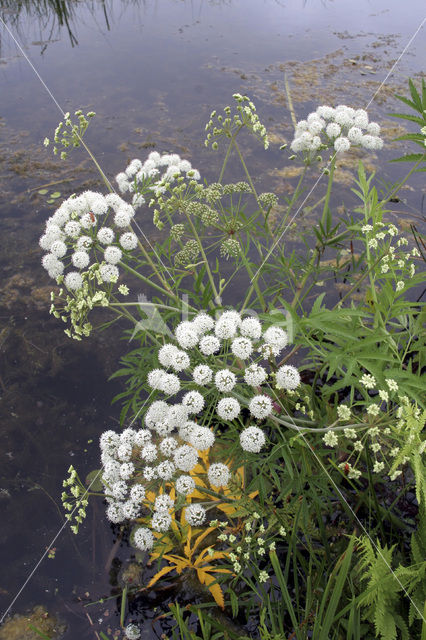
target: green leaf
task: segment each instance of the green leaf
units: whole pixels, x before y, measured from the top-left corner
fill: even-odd
[[[44,195],[48,193],[48,190],[46,189],[42,189],[37,192],[41,195]]]
[[[60,197],[61,197],[61,193],[57,191],[53,193],[52,193],[50,197],[54,199],[56,199]]]
[[[39,630],[38,628],[31,624],[28,624],[29,628],[42,638],[45,640],[51,640],[51,637],[46,635],[43,631]]]
[[[420,125],[420,126],[424,126],[426,120],[425,118],[421,118],[417,116],[413,116],[408,114],[392,113],[388,114],[389,115],[393,117],[394,117],[411,121],[416,123]]]
[[[96,492],[103,491],[103,485],[101,480],[102,474],[100,473],[101,469],[95,469],[90,472],[86,477],[86,487],[90,486],[90,490]]]
[[[425,154],[417,153],[418,154],[412,153],[414,154],[408,154],[391,160],[390,162],[416,162],[422,159],[422,158],[426,158]]]

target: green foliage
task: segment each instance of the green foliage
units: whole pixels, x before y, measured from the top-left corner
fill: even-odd
[[[426,143],[426,80],[422,78],[421,94],[418,92],[412,80],[409,80],[409,85],[411,100],[403,96],[396,94],[398,99],[420,115],[417,116],[403,113],[391,113],[392,116],[401,119],[418,124],[421,128],[419,133],[407,133],[394,139],[397,141],[410,141],[422,147],[422,152],[407,154],[391,161],[394,162],[414,162],[416,167],[416,171],[425,171],[426,167],[419,167],[420,163],[425,162],[426,158],[426,151],[425,147]]]

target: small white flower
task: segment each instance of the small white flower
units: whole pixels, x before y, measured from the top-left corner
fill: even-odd
[[[61,258],[65,256],[67,252],[67,248],[66,244],[62,241],[60,240],[56,240],[50,247],[50,252],[55,256],[58,258]]]
[[[363,135],[362,130],[358,127],[354,126],[349,129],[347,136],[350,142],[354,143],[355,144],[359,144],[362,140]]]
[[[232,421],[234,419],[239,415],[240,411],[240,403],[235,399],[230,397],[228,398],[224,398],[219,401],[217,407],[217,415],[224,420]]]
[[[332,138],[336,138],[339,136],[341,132],[341,128],[338,124],[334,122],[330,122],[327,126],[326,129],[326,133],[328,137]]]
[[[249,317],[242,320],[240,331],[243,336],[256,340],[260,338],[262,331],[261,323],[255,317]]]
[[[141,636],[141,632],[138,626],[134,624],[130,624],[126,626],[125,631],[125,636],[127,640],[138,640]],[[147,550],[147,549],[152,547],[152,544],[149,546],[141,550]],[[138,545],[135,545],[139,548],[142,548]],[[147,528],[146,531],[150,531]],[[151,535],[152,536],[151,532],[149,532]],[[136,539],[136,535],[135,533],[135,537]]]
[[[123,228],[129,226],[130,222],[131,222],[132,216],[130,212],[126,209],[125,208],[121,208],[115,213],[114,220],[114,224],[118,227]]]
[[[172,374],[165,373],[163,378],[162,385],[162,390],[165,394],[169,396],[174,395],[180,390],[180,380],[176,375]]]
[[[192,323],[199,335],[202,335],[208,331],[212,330],[214,326],[214,321],[211,317],[204,313],[198,315],[193,319]]]
[[[112,244],[114,240],[114,233],[112,229],[108,227],[103,227],[98,231],[97,235],[97,239],[101,244],[106,245]]]
[[[100,274],[103,281],[108,283],[111,282],[116,282],[119,276],[119,272],[118,268],[114,265],[110,264],[101,265],[99,270]]]
[[[212,446],[215,440],[214,434],[209,428],[200,426],[197,426],[193,428],[189,436],[188,441],[194,448],[200,451],[204,451]]]
[[[107,518],[113,523],[116,524],[122,522],[125,518],[120,502],[112,502],[108,507],[106,511]]]
[[[141,458],[147,462],[153,462],[157,457],[157,447],[154,443],[149,443],[143,447],[140,454]]]
[[[118,247],[112,246],[108,246],[105,250],[104,254],[104,258],[107,263],[115,265],[116,264],[120,261],[122,257],[122,253],[120,249]]]
[[[220,392],[226,393],[231,391],[234,387],[237,381],[236,375],[228,369],[218,371],[215,375],[215,384],[217,388]]]
[[[385,379],[386,384],[387,384],[390,391],[397,391],[399,387],[398,386],[397,382],[393,379]]]
[[[201,386],[204,386],[211,382],[213,375],[213,371],[206,365],[199,365],[194,368],[193,373],[193,378],[195,383]]]
[[[244,375],[244,379],[247,384],[253,387],[257,387],[261,385],[265,381],[267,377],[267,373],[265,369],[261,366],[254,363],[248,367],[245,371]]]
[[[138,503],[143,502],[141,501],[145,500],[146,494],[145,489],[141,484],[137,484],[130,488],[130,498],[133,502]]]
[[[138,242],[137,237],[134,233],[130,232],[126,232],[120,236],[119,241],[120,244],[124,250],[132,250],[136,248]]]
[[[174,500],[167,494],[162,494],[157,496],[154,502],[154,510],[157,511],[167,511],[172,508],[174,504]]]
[[[179,437],[183,440],[189,442],[193,430],[199,426],[198,424],[192,421],[187,421],[180,427],[179,432]]]
[[[175,345],[170,344],[166,344],[161,347],[158,353],[158,358],[161,365],[167,368],[171,366],[173,361],[174,356],[177,350],[179,351]]]
[[[167,460],[157,465],[156,469],[156,474],[160,479],[168,481],[172,478],[176,470],[175,465],[171,461]]]
[[[81,276],[78,272],[70,272],[65,276],[64,283],[68,290],[77,290],[82,288],[83,284],[83,280]]]
[[[176,480],[175,485],[176,491],[184,495],[190,495],[194,490],[196,485],[195,482],[191,476],[182,475]]]
[[[164,421],[167,415],[169,409],[169,405],[165,401],[159,400],[152,403],[149,408],[145,415],[145,422],[148,428],[153,429],[157,423]],[[153,382],[157,385],[156,379],[154,378]],[[161,370],[155,370],[155,371],[165,373]],[[157,389],[157,386],[152,387]],[[153,385],[149,382],[150,386]]]
[[[252,398],[249,404],[249,409],[251,414],[256,418],[261,420],[265,418],[271,414],[273,408],[271,399],[267,396],[263,395],[257,395]]]
[[[341,153],[346,151],[349,150],[350,146],[350,142],[347,137],[340,136],[335,140],[334,144],[334,148],[337,153]]]
[[[337,407],[337,414],[339,419],[342,420],[349,420],[351,416],[351,412],[349,407],[346,405],[342,404]]]
[[[323,440],[326,445],[330,447],[335,447],[338,443],[338,437],[335,432],[331,431],[329,431],[323,436]]]
[[[140,515],[141,508],[140,505],[130,500],[126,500],[122,505],[123,515],[124,515],[126,519],[132,520],[136,518]]]
[[[135,467],[133,463],[129,462],[124,462],[120,467],[120,475],[123,480],[127,480],[131,477],[135,470]]]
[[[113,497],[117,500],[124,500],[126,496],[128,491],[128,487],[126,482],[124,480],[120,480],[112,484],[110,492]]]
[[[209,335],[207,336],[203,336],[200,341],[199,346],[200,352],[204,355],[211,355],[219,351],[220,347],[220,341],[215,336]]]
[[[287,389],[293,390],[297,388],[300,384],[301,380],[300,375],[298,371],[294,366],[289,365],[285,365],[280,367],[276,373],[276,385],[278,389]]]
[[[230,472],[228,468],[225,464],[219,463],[215,463],[210,466],[207,473],[210,484],[216,487],[226,487],[229,483],[230,476]]]
[[[192,504],[185,508],[185,518],[186,522],[192,526],[196,527],[201,526],[204,522],[206,518],[206,511],[202,505],[196,504]]]
[[[184,423],[188,420],[188,416],[190,412],[186,406],[181,404],[176,404],[168,408],[166,417],[165,421],[172,429],[180,427]]]
[[[90,261],[90,257],[88,253],[85,251],[77,251],[72,255],[71,259],[74,266],[79,269],[82,269],[88,266]]]
[[[188,472],[192,470],[196,466],[198,459],[198,455],[197,450],[192,447],[188,445],[182,445],[175,450],[174,455],[174,462],[177,468],[183,471]]]
[[[187,349],[192,348],[197,344],[199,337],[197,331],[195,327],[191,322],[183,321],[176,327],[175,334],[177,340],[179,344],[183,349]]]
[[[405,283],[402,281],[398,281],[395,288],[396,292],[399,292],[403,290],[405,286]]]
[[[187,407],[189,414],[196,414],[200,412],[203,408],[205,403],[203,396],[199,392],[195,391],[190,391],[185,394],[182,400],[182,404]]]
[[[265,443],[265,436],[262,430],[255,426],[250,426],[243,430],[240,435],[240,443],[243,450],[253,453],[259,453]]]
[[[279,327],[271,326],[264,333],[265,342],[271,345],[277,349],[281,350],[287,346],[288,342],[288,335],[284,330]]]
[[[380,407],[376,404],[370,404],[367,408],[367,412],[369,415],[376,416],[380,413]]]
[[[364,374],[359,381],[366,389],[371,389],[375,388],[376,384],[376,380],[374,376],[369,374]]]
[[[168,530],[171,524],[172,520],[171,515],[166,511],[159,511],[155,512],[152,518],[151,523],[153,529],[159,532],[164,532]]]
[[[166,372],[162,369],[154,369],[148,373],[147,381],[150,387],[157,390],[162,390],[164,385],[164,379]]]
[[[215,331],[215,335],[220,339],[228,339],[233,338],[236,334],[237,330],[237,326],[233,318],[227,316],[225,317],[221,316],[221,318],[216,322]]]
[[[373,466],[373,470],[376,474],[377,473],[381,472],[384,468],[385,466],[383,462],[380,462],[376,461]]]
[[[253,351],[253,346],[249,338],[243,337],[235,338],[231,344],[231,350],[234,355],[239,358],[244,360],[250,357]]]
[[[178,441],[173,437],[167,437],[163,439],[159,445],[160,450],[163,455],[168,457],[171,456],[178,445]]]
[[[81,227],[79,223],[79,222],[72,220],[68,222],[67,223],[64,228],[65,233],[72,238],[76,238],[80,235],[81,231]]]

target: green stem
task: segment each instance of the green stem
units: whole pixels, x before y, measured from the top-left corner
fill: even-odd
[[[230,155],[233,145],[235,139],[241,129],[243,125],[241,125],[232,136],[224,159],[219,177],[218,182],[221,183],[223,178],[224,172]]]
[[[336,154],[334,154],[331,160],[329,176],[326,195],[323,209],[322,218],[321,222],[324,230],[328,228],[327,221],[329,209],[329,204],[331,193],[332,186],[335,167],[336,161]]]
[[[214,297],[214,301],[216,304],[220,304],[220,297],[216,287],[211,269],[201,241],[198,233],[190,215],[185,211],[185,215],[191,227],[192,232],[198,244],[203,259]]]
[[[158,285],[148,278],[144,276],[129,265],[124,263],[120,263],[123,268],[134,275],[141,280],[146,284],[154,288],[163,294],[174,300],[179,302],[179,297],[170,290],[165,289],[159,285]]]

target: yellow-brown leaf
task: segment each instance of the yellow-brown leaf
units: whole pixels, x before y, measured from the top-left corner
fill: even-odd
[[[145,588],[149,588],[155,584],[161,577],[174,570],[176,568],[174,567],[166,566],[168,567],[164,567],[158,572],[157,572],[149,582]]]

